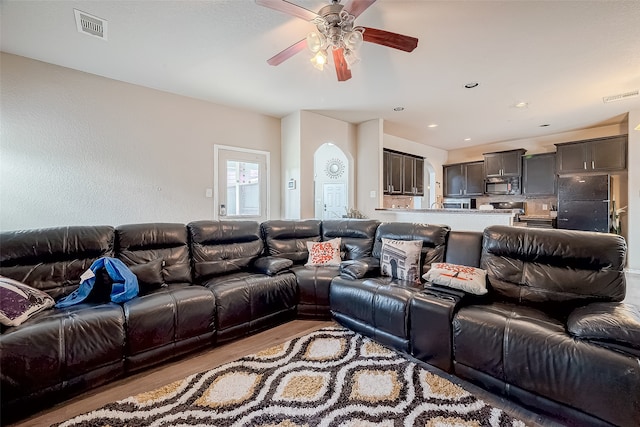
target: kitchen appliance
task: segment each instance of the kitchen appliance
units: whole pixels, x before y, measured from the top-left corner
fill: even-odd
[[[586,175],[584,176],[574,176],[558,177],[558,204],[557,227],[563,229],[606,232],[610,231],[610,175]]]
[[[444,209],[476,209],[476,199],[464,198],[444,198],[442,204]]]
[[[510,177],[490,177],[486,178],[485,185],[485,194],[498,195],[513,195],[520,194],[520,177],[516,176]]]

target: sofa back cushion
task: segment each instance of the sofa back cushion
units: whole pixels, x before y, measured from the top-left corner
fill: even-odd
[[[379,221],[368,219],[345,219],[341,220],[326,220],[322,221],[322,240],[327,241],[336,238],[341,238],[341,258],[344,260],[358,259],[372,255],[373,245],[376,231],[379,225]]]
[[[109,226],[74,226],[16,231],[8,231],[0,233],[0,275],[8,277],[45,292],[56,299],[66,296],[78,288],[81,274],[98,258],[107,256],[112,258],[114,249],[114,228]]]
[[[382,238],[398,240],[422,240],[423,244],[421,253],[420,262],[421,269],[420,276],[429,270],[432,263],[437,262],[443,262],[444,258],[446,239],[450,229],[447,225],[440,225],[399,222],[381,223],[377,228],[372,255],[377,258],[380,258],[382,249]]]
[[[250,266],[255,259],[263,253],[264,246],[260,234],[260,223],[253,221],[197,221],[187,224],[190,236],[195,281],[199,282],[208,278],[241,271]]]
[[[150,271],[155,271],[159,268],[164,283],[192,283],[187,230],[184,224],[174,223],[148,223],[146,224],[137,224],[121,225],[116,228],[116,256],[120,259],[136,273],[141,274],[143,265],[148,266]],[[145,277],[153,275],[145,274]]]
[[[479,267],[482,253],[482,241],[483,233],[479,231],[452,231],[448,234],[445,255],[445,262],[447,263],[467,266],[472,267]]]
[[[626,242],[621,236],[603,233],[563,230],[527,228],[502,226],[491,226],[484,230],[481,267],[486,270],[489,282],[494,291],[504,297],[524,302],[542,303],[549,302],[573,302],[577,304],[592,301],[621,301],[625,296],[625,284],[624,269],[626,254]]]
[[[261,224],[261,230],[265,243],[267,255],[287,258],[298,264],[305,263],[308,258],[307,242],[318,242],[322,240],[321,231],[321,220],[309,219],[311,220],[272,220],[266,221]]]

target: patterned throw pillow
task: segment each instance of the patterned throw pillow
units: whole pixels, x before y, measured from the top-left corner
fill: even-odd
[[[433,263],[430,270],[422,276],[428,282],[439,285],[461,290],[470,293],[478,295],[482,295],[487,293],[486,278],[486,271],[478,268],[466,266],[447,263]]]
[[[0,276],[0,323],[7,326],[18,326],[35,314],[54,305],[54,299],[44,292],[12,279]]]
[[[307,242],[307,246],[309,254],[307,263],[304,266],[339,266],[341,262],[340,252],[341,238],[336,238],[331,240],[322,242]]]
[[[389,276],[397,279],[420,283],[420,258],[423,240],[417,240],[407,241],[382,238],[382,245],[380,263],[382,276]]]

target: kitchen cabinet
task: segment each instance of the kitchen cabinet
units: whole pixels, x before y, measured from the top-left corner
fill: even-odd
[[[424,196],[424,159],[411,156],[405,155],[403,159],[404,171],[403,194],[407,195],[420,196]]]
[[[391,195],[401,195],[424,196],[424,159],[419,157],[389,150],[383,150],[383,160],[384,194]]]
[[[556,144],[557,150],[557,174],[574,173],[597,172],[621,171],[626,169],[627,134],[618,136],[594,139],[560,144]]]
[[[525,155],[523,158],[523,196],[552,196],[556,194],[556,153],[545,153],[534,155]]]
[[[403,166],[403,158],[402,154],[389,151],[383,151],[383,157],[384,169],[383,173],[384,177],[384,194],[402,194],[403,192],[404,171]]]
[[[471,196],[481,196],[484,192],[484,164],[481,160],[480,162],[474,162],[451,165],[445,165],[443,168],[444,181],[445,185],[444,190],[444,195],[448,197]]]
[[[484,163],[485,177],[487,178],[504,177],[517,177],[521,176],[521,157],[527,151],[523,149],[518,149],[501,152],[487,153],[484,154]]]

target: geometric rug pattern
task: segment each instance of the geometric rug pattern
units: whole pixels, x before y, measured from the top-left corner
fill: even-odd
[[[429,427],[507,426],[524,427],[524,423],[475,397],[459,386],[422,368],[395,351],[386,348],[363,336],[341,327],[328,327],[208,371],[193,375],[155,390],[127,398],[66,421],[58,426],[227,426],[304,427],[320,426],[361,427],[422,426]]]

